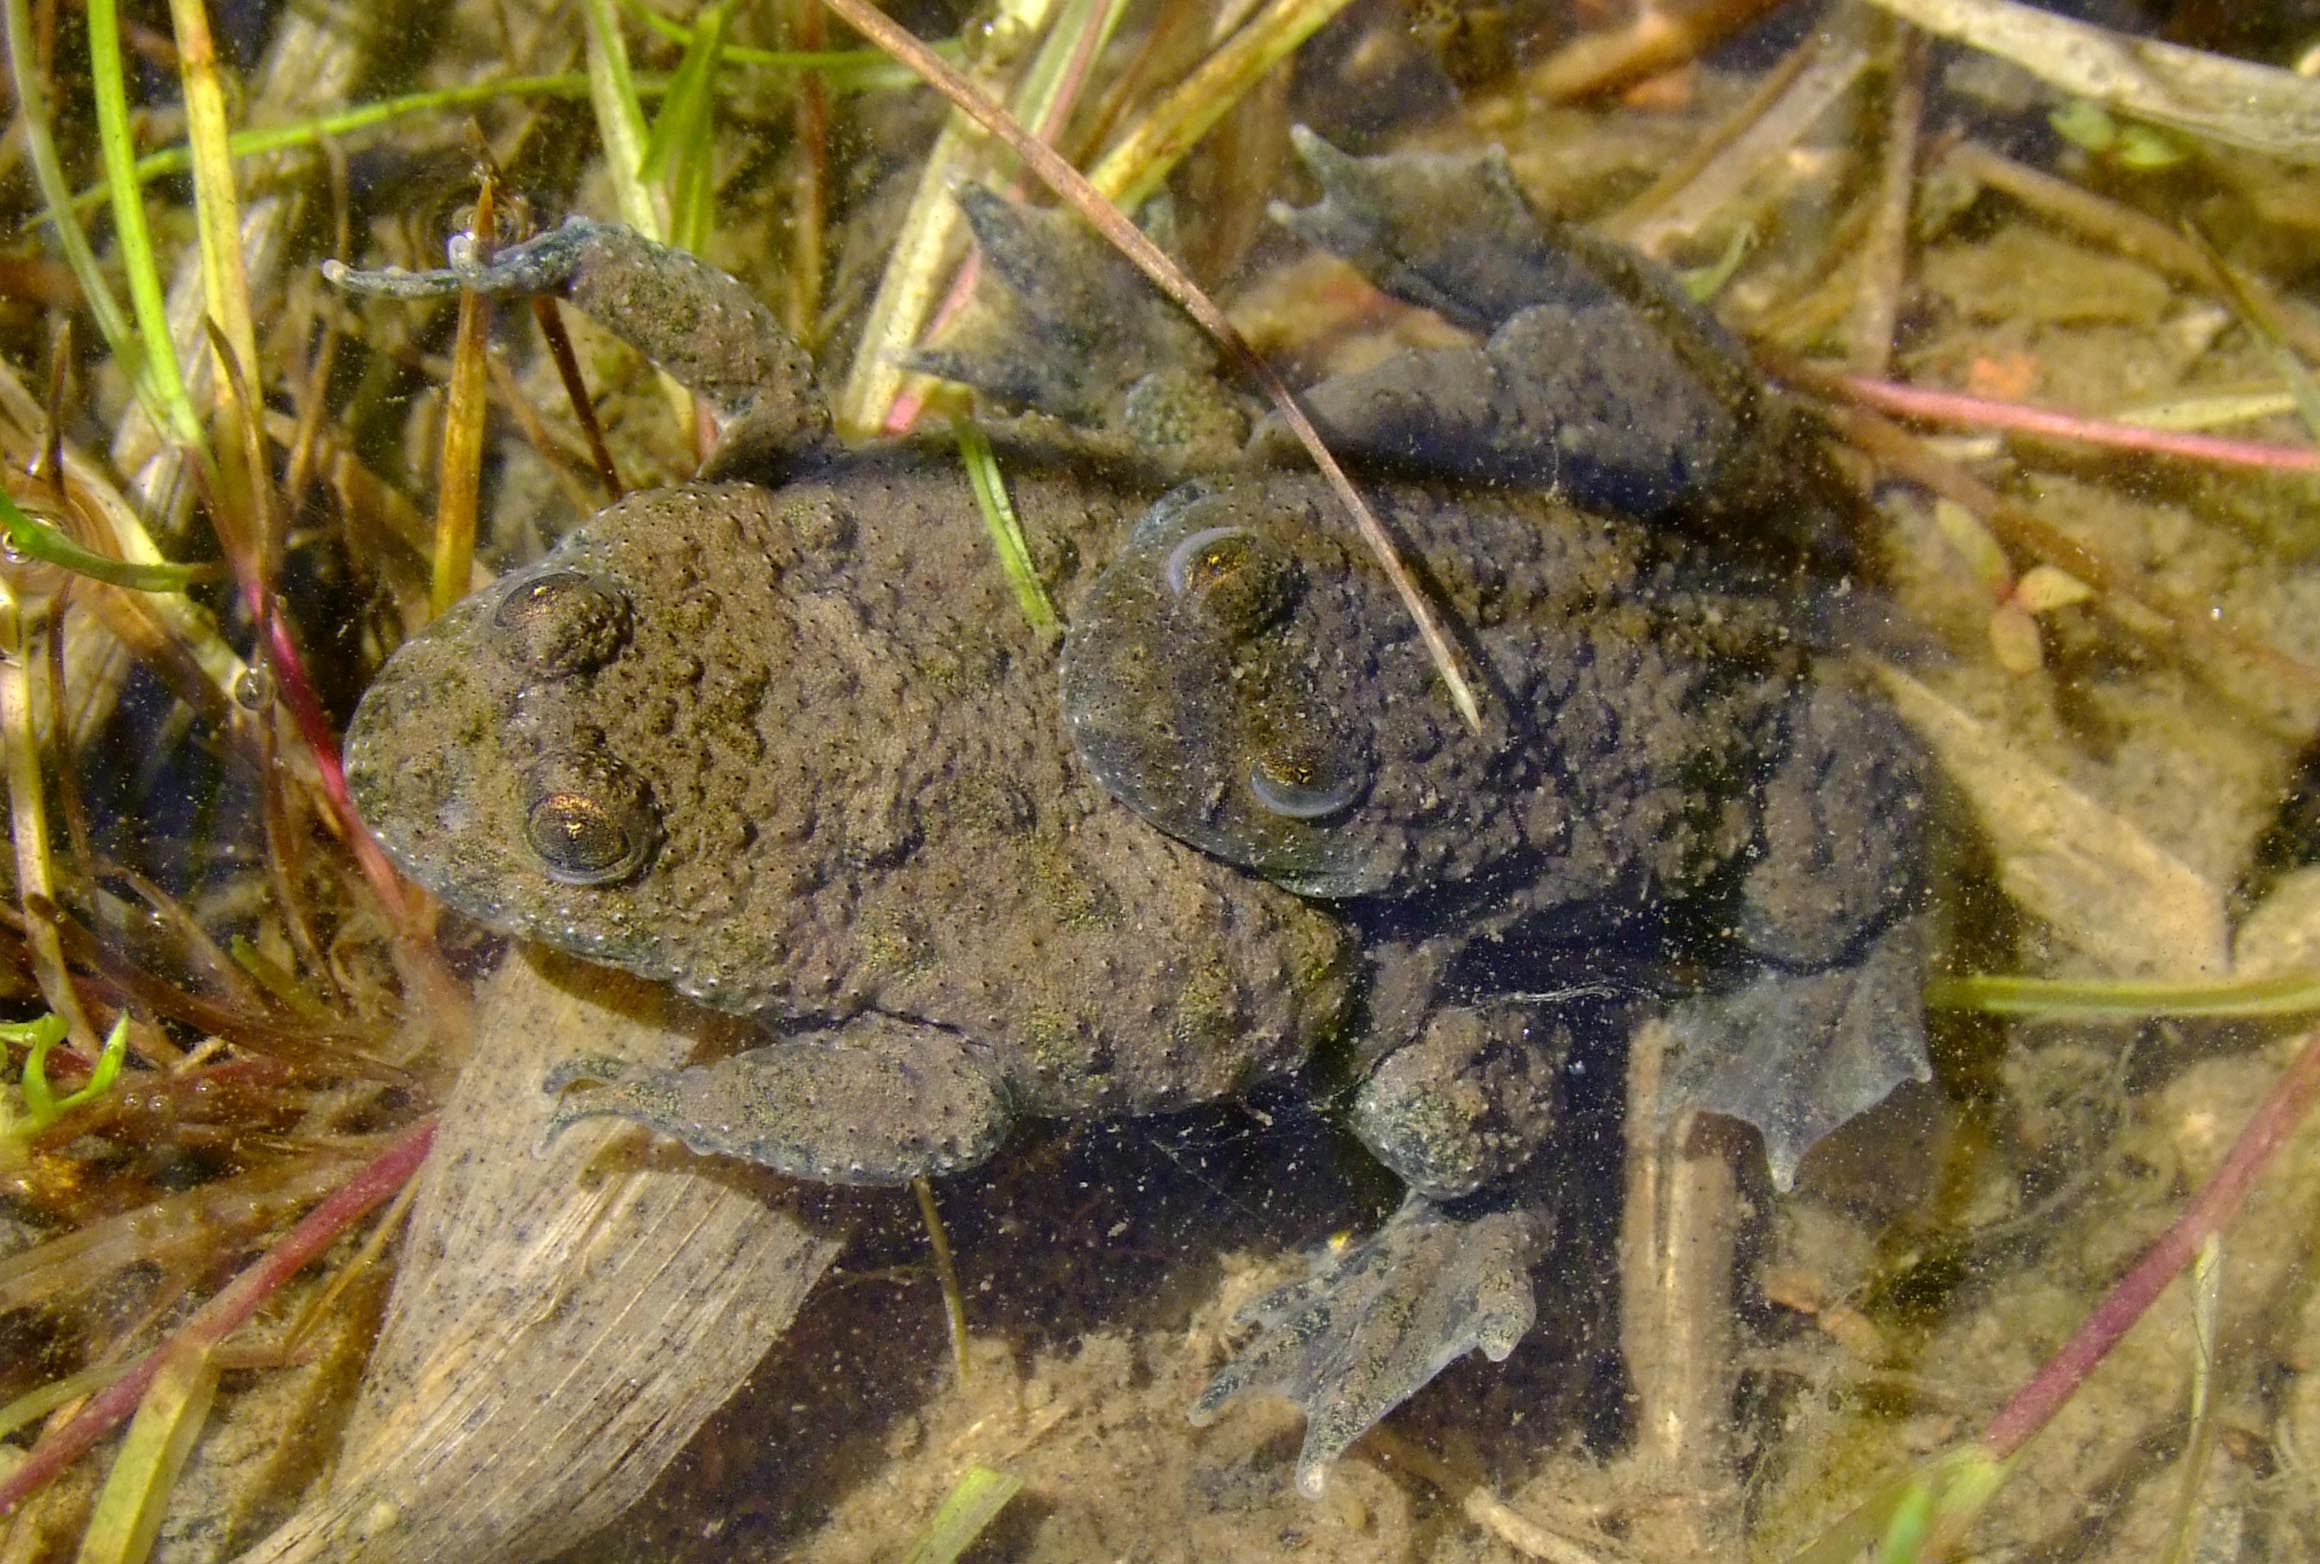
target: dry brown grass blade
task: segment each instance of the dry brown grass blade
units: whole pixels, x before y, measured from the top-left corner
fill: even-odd
[[[485,356],[490,317],[490,301],[472,288],[461,291],[444,422],[441,479],[438,492],[431,609],[439,616],[465,595],[476,536],[486,398]],[[473,230],[486,245],[494,231],[495,180],[487,176],[480,182]]]
[[[2230,932],[2223,891],[2126,817],[2027,755],[2001,732],[1906,673],[1882,663],[1874,669],[1889,701],[1941,762],[1943,772],[1964,794],[1994,860],[1998,880],[2012,900],[2111,972],[2179,978],[2220,976],[2229,966]]]
[[[1049,146],[1035,138],[1000,105],[981,94],[915,36],[861,0],[823,0],[843,21],[897,59],[1008,147],[1060,198],[1072,206],[1164,293],[1196,321],[1265,392],[1339,498],[1400,596],[1462,719],[1477,733],[1482,728],[1479,701],[1435,610],[1392,537],[1326,447],[1284,381],[1249,345],[1220,308],[1162,251]]]
[[[2290,71],[2114,31],[2009,0],[1871,0],[1875,5],[1928,31],[2010,61],[2060,89],[2141,119],[2233,146],[2311,166],[2320,163],[2320,84]]]

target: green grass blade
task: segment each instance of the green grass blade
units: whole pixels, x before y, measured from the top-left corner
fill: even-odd
[[[506,99],[588,97],[592,88],[585,74],[568,73],[514,77],[409,93],[358,104],[336,112],[281,124],[240,129],[229,137],[229,151],[236,160],[319,146],[325,142],[355,137],[419,114],[454,112]],[[831,90],[842,93],[915,85],[916,79],[875,51],[775,52],[740,48],[727,43],[721,57],[728,72],[750,56],[789,71],[820,71]],[[193,163],[188,145],[177,143],[140,156],[134,167],[141,183],[189,172]],[[669,78],[642,74],[632,79],[640,101],[663,97],[670,88]],[[105,187],[95,186],[72,193],[66,203],[75,211],[91,210],[108,199]],[[131,328],[115,301],[112,307],[125,335]],[[9,0],[12,9],[21,10],[25,0]],[[60,174],[56,188],[66,188]]]
[[[712,213],[713,121],[716,79],[729,9],[721,3],[704,9],[650,132],[639,173],[644,180],[662,184],[670,214],[671,241],[698,254],[707,238]]]
[[[1123,210],[1133,213],[1164,181],[1181,160],[1250,89],[1347,4],[1347,0],[1272,0],[1108,151],[1089,172],[1088,181]]]
[[[991,444],[981,428],[967,418],[954,419],[954,431],[968,478],[1001,564],[1026,620],[1037,630],[1046,631],[1059,627],[1059,616],[1037,574],[1020,521],[1012,505]]]
[[[975,1541],[987,1525],[1022,1486],[1021,1478],[978,1464],[970,1467],[951,1491],[929,1525],[906,1557],[905,1564],[953,1564]]]
[[[642,173],[648,136],[647,125],[625,44],[608,0],[583,0],[582,17],[586,32],[586,62],[591,100],[620,216],[627,225],[651,239],[665,242],[668,232],[664,213],[653,200]]]
[[[2131,1019],[2157,1015],[2221,1017],[2279,1016],[2320,1011],[2320,974],[2306,972],[2249,978],[2177,981],[2157,980],[2054,980],[1994,975],[1934,979],[1926,985],[1925,997],[1928,1005],[2006,1015]]]
[[[178,1353],[163,1365],[141,1403],[120,1448],[83,1535],[77,1564],[139,1564],[149,1556],[176,1480],[206,1420],[216,1388],[219,1370],[208,1351]]]
[[[2189,1439],[2181,1459],[2182,1481],[2168,1538],[2157,1564],[2184,1564],[2193,1557],[2201,1509],[2198,1501],[2208,1473],[2218,1432],[2213,1385],[2218,1357],[2218,1323],[2222,1285],[2220,1236],[2210,1232],[2202,1243],[2192,1265],[2191,1282],[2194,1347]]]
[[[97,116],[100,151],[141,351],[126,362],[141,363],[163,415],[155,421],[181,443],[198,449],[204,445],[203,426],[188,396],[169,327],[165,291],[145,220],[127,102],[116,0],[88,0],[87,14],[92,96]]]
[[[5,537],[7,547],[21,556],[63,568],[113,586],[142,591],[165,593],[181,592],[210,572],[204,567],[173,564],[141,564],[118,560],[83,548],[60,529],[30,516],[4,493],[0,491],[0,535]]]
[[[1880,1485],[1862,1503],[1788,1560],[1790,1564],[1852,1564],[1867,1553],[1885,1564],[1914,1564],[1946,1556],[1945,1547],[1961,1538],[2009,1475],[2011,1464],[1994,1456],[1978,1444],[1968,1444],[1937,1455],[1912,1470]]]
[[[173,34],[179,57],[181,91],[193,160],[196,223],[205,303],[208,314],[256,395],[263,394],[255,380],[265,367],[258,353],[242,245],[239,197],[230,149],[225,84],[221,81],[205,0],[170,0]],[[256,419],[257,409],[244,408],[241,417]],[[129,176],[133,191],[137,189],[133,163]],[[263,482],[262,474],[252,473],[250,483]],[[220,383],[235,384],[230,374]]]
[[[693,29],[684,54],[670,81],[658,115],[653,118],[638,170],[646,180],[669,180],[681,148],[706,122],[711,105],[714,67],[721,49],[727,14],[724,4],[713,4],[704,9],[700,24]]]
[[[117,1380],[129,1365],[116,1361],[109,1361],[39,1386],[0,1407],[0,1438],[7,1437],[45,1418],[58,1408],[97,1392]]]

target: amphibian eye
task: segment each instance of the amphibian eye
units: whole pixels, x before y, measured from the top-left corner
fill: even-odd
[[[612,659],[627,639],[631,615],[626,595],[607,579],[576,570],[551,569],[518,581],[506,593],[492,615],[495,626],[508,635],[517,658],[545,674],[560,676],[589,671]]]
[[[1276,543],[1245,528],[1224,526],[1198,530],[1178,543],[1166,559],[1165,576],[1173,595],[1196,605],[1206,619],[1233,640],[1250,638],[1277,620],[1294,603],[1302,578],[1292,558]]]
[[[608,760],[567,758],[545,762],[530,777],[524,834],[549,878],[566,885],[593,886],[628,879],[642,869],[659,841],[658,821],[644,786],[627,770]]]
[[[1268,813],[1292,820],[1317,820],[1342,812],[1360,799],[1368,780],[1366,760],[1356,746],[1324,726],[1306,721],[1262,734],[1254,746],[1248,781],[1251,794]]]

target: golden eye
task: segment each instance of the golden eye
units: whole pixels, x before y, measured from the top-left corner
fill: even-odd
[[[592,886],[630,879],[643,868],[659,841],[658,819],[645,789],[626,769],[606,759],[565,757],[542,763],[529,778],[525,839],[550,879],[567,885]]]
[[[1360,748],[1323,722],[1301,715],[1287,724],[1267,723],[1253,745],[1248,784],[1252,796],[1268,813],[1292,820],[1319,820],[1342,812],[1359,800],[1368,785],[1368,766]]]
[[[553,568],[519,579],[508,588],[493,613],[493,624],[508,635],[516,657],[544,674],[560,676],[589,671],[609,661],[625,643],[631,620],[626,594],[606,578],[567,568]]]
[[[1295,563],[1277,543],[1243,527],[1221,526],[1196,531],[1179,542],[1166,559],[1165,576],[1173,595],[1196,606],[1205,619],[1235,641],[1254,636],[1279,619],[1293,604],[1303,581]]]

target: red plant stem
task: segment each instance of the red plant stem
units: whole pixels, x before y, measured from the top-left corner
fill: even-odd
[[[402,882],[360,820],[348,791],[338,742],[305,670],[301,654],[264,583],[245,579],[244,599],[263,626],[269,652],[268,664],[300,735],[315,763],[321,792],[349,847],[388,914],[399,927],[409,926],[410,910]]]
[[[270,578],[271,507],[265,503],[268,464],[259,424],[247,411],[261,405],[252,397],[243,368],[215,321],[207,322],[216,360],[236,405],[246,412],[242,425],[247,445],[247,465],[258,515],[258,534],[252,537],[234,522],[235,514],[220,486],[204,485],[217,534],[266,655],[265,662],[316,765],[325,803],[394,924],[400,929],[410,927],[410,908],[398,878],[358,819],[347,790],[338,744],[308,677],[289,627],[279,613]],[[206,460],[192,463],[196,475],[213,470]],[[482,209],[488,225],[488,203]]]
[[[2320,452],[2308,447],[2246,441],[2116,422],[2049,409],[1850,375],[1842,381],[1861,401],[1901,416],[1941,422],[1976,425],[2122,449],[2177,456],[2219,464],[2282,471],[2320,471]]]
[[[2320,1032],[2310,1033],[2263,1103],[2251,1117],[2207,1185],[2095,1309],[2066,1344],[1995,1417],[1979,1440],[1999,1460],[2010,1458],[2051,1419],[2209,1237],[2229,1222],[2256,1178],[2320,1096]]]
[[[286,1281],[335,1241],[349,1226],[400,1188],[424,1162],[434,1138],[435,1122],[429,1118],[412,1126],[300,1220],[271,1250],[239,1274],[169,1338],[153,1349],[120,1379],[90,1399],[71,1420],[42,1439],[16,1469],[0,1481],[0,1518],[11,1513],[24,1499],[134,1413],[162,1366],[172,1358],[210,1351],[247,1321]]]

